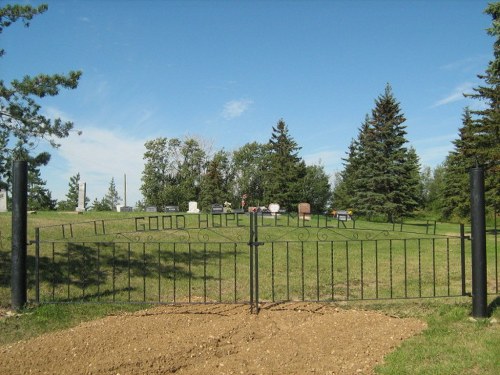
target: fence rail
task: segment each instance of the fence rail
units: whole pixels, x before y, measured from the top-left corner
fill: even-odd
[[[447,297],[464,295],[469,283],[465,274],[463,238],[441,238],[388,239],[331,241],[276,241],[260,243],[256,250],[259,259],[254,264],[258,274],[257,280],[251,278],[251,253],[247,242],[215,242],[211,243],[161,242],[77,242],[39,241],[37,260],[31,275],[35,288],[35,299],[40,302],[96,301],[109,302],[187,303],[200,302],[248,303],[255,287],[258,292],[257,301],[318,301]]]

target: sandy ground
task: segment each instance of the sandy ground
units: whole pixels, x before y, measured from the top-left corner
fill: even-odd
[[[72,329],[50,333],[33,339],[0,347],[0,374],[28,374],[238,374],[373,374],[375,365],[382,363],[384,356],[393,350],[406,339],[421,332],[426,326],[424,322],[414,319],[401,319],[370,311],[347,310],[330,305],[306,303],[291,303],[264,306],[258,315],[250,314],[249,307],[244,305],[216,305],[162,306],[138,312],[106,317],[102,319],[83,323]]]

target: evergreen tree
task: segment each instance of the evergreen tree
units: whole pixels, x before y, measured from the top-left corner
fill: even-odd
[[[65,211],[74,211],[78,206],[79,191],[80,175],[78,172],[76,175],[71,177],[68,186],[68,192],[66,195],[66,200],[58,202],[58,209]],[[85,202],[87,206],[89,198],[85,196]]]
[[[19,144],[23,145],[26,150],[34,148],[40,139],[45,139],[54,147],[58,147],[57,140],[68,136],[73,128],[73,122],[63,122],[60,118],[52,119],[46,117],[40,113],[41,107],[34,98],[42,98],[48,96],[56,96],[62,88],[73,89],[77,87],[81,72],[72,71],[67,75],[54,74],[54,75],[40,74],[34,77],[26,76],[21,80],[14,80],[8,84],[1,80],[0,81],[0,185],[5,186],[9,171],[8,164],[12,161]],[[0,34],[5,28],[20,20],[28,27],[31,18],[48,10],[47,5],[43,4],[37,7],[33,7],[29,5],[7,5],[0,9]],[[0,48],[0,58],[6,53]],[[14,148],[9,148],[9,145],[14,145]]]
[[[484,75],[477,76],[484,81],[484,85],[475,88],[475,94],[470,96],[486,103],[486,108],[482,110],[470,111],[474,115],[473,124],[474,151],[477,163],[485,167],[486,174],[485,185],[487,205],[495,207],[498,213],[500,207],[500,96],[500,3],[496,2],[489,5],[484,11],[492,17],[492,23],[491,27],[487,29],[488,34],[495,38],[493,50],[494,57],[489,63],[488,67]]]
[[[406,148],[405,118],[401,112],[399,104],[393,96],[391,86],[387,85],[384,94],[378,97],[370,117],[366,118],[359,132],[357,140],[351,143],[343,174],[344,196],[351,194],[352,198],[345,202],[351,205],[355,211],[369,216],[380,213],[390,220],[411,214],[418,205],[421,190],[419,170],[419,161],[415,150]]]
[[[442,213],[443,218],[448,219],[452,217],[468,217],[470,214],[470,196],[469,169],[475,165],[477,161],[477,152],[478,148],[475,125],[469,109],[465,109],[462,119],[462,126],[459,130],[459,138],[453,141],[454,148],[448,155],[444,164],[445,167],[443,192]]]
[[[266,203],[278,203],[282,207],[290,211],[296,211],[297,205],[300,201],[302,197],[302,180],[306,173],[306,168],[305,164],[298,155],[300,148],[294,140],[288,133],[288,128],[282,119],[278,121],[277,126],[272,128],[272,134],[269,143],[269,153],[264,162],[265,176],[263,183],[263,198]]]
[[[114,178],[112,178],[107,192],[104,198],[104,200],[108,206],[110,211],[111,210],[115,210],[121,199],[116,188],[115,181],[114,183]]]

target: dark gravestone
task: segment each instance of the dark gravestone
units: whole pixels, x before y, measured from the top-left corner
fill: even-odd
[[[165,208],[165,212],[179,212],[179,206],[166,206]]]
[[[224,209],[223,205],[219,204],[213,204],[212,207],[212,211],[211,209],[212,214],[222,214]]]

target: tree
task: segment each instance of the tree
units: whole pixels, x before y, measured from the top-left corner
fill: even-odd
[[[252,142],[244,145],[233,152],[232,157],[234,176],[232,187],[233,196],[238,200],[234,203],[240,204],[243,196],[247,197],[245,203],[251,206],[256,206],[263,202],[264,174],[264,161],[269,149],[268,144],[261,144],[256,142]]]
[[[421,188],[419,171],[420,167],[418,157],[415,150],[406,148],[405,118],[401,112],[399,104],[394,97],[390,85],[387,85],[383,94],[378,97],[371,115],[367,117],[359,131],[358,138],[351,143],[343,174],[343,180],[337,191],[337,197],[346,197],[349,191],[351,198],[342,203],[348,203],[356,212],[370,216],[374,214],[381,214],[391,221],[399,217],[410,215],[418,205],[421,195]]]
[[[78,173],[70,178],[68,192],[66,195],[66,200],[58,202],[58,209],[64,211],[74,211],[78,206],[80,175],[79,173]],[[89,200],[88,197],[85,197],[86,206]]]
[[[472,118],[471,112],[466,107],[462,119],[462,126],[459,130],[459,138],[453,141],[454,148],[448,155],[444,163],[445,169],[443,177],[444,181],[443,190],[442,213],[443,218],[448,219],[452,217],[468,217],[470,214],[470,191],[468,170],[477,163],[478,149],[477,139],[475,135],[475,123]]]
[[[485,181],[486,199],[487,205],[492,206],[498,211],[500,207],[500,147],[498,146],[500,143],[500,2],[489,4],[484,12],[492,17],[492,23],[491,27],[487,29],[488,34],[495,37],[493,49],[493,59],[490,61],[485,74],[477,76],[484,81],[484,85],[474,88],[475,94],[468,95],[483,102],[487,105],[485,109],[470,111],[474,117],[472,120],[473,126],[474,150],[477,164],[485,167]]]
[[[329,178],[325,171],[323,166],[319,165],[306,166],[306,174],[302,181],[303,192],[302,201],[310,203],[311,209],[312,212],[321,213],[327,209],[331,199],[331,187],[329,182]]]
[[[145,165],[142,175],[142,182],[141,189],[147,206],[155,206],[160,210],[166,205],[179,205],[183,211],[187,209],[189,200],[198,200],[199,196],[201,177],[205,171],[207,154],[198,141],[192,138],[181,141],[176,138],[168,139],[163,136],[145,143],[146,151],[144,155]]]
[[[293,138],[289,135],[287,126],[281,118],[276,125],[278,126],[272,128],[272,134],[268,143],[269,152],[264,162],[264,166],[263,197],[265,202],[270,203],[278,203],[282,207],[290,211],[296,210],[297,206],[302,197],[302,180],[306,173],[306,167],[304,161],[297,155],[300,148]]]
[[[210,209],[211,205],[215,203],[222,204],[226,202],[232,203],[232,195],[230,187],[233,179],[233,176],[230,164],[230,159],[228,153],[222,150],[216,153],[211,161],[207,164],[207,170],[201,181],[200,202],[201,208],[207,211]]]
[[[110,210],[114,210],[119,203],[121,199],[116,188],[115,181],[114,183],[114,178],[112,178],[107,192],[104,198],[105,202],[107,203],[110,208]]]
[[[21,145],[24,151],[35,148],[37,141],[44,138],[54,147],[58,147],[57,140],[68,136],[73,128],[73,122],[63,122],[60,118],[50,119],[40,113],[41,107],[34,99],[49,96],[56,96],[62,88],[75,89],[82,72],[72,71],[66,75],[56,74],[52,75],[40,74],[33,77],[26,76],[19,80],[15,79],[8,84],[1,80],[0,81],[0,185],[5,186],[9,181],[8,172],[15,153],[19,156],[20,152],[15,150]],[[43,4],[37,7],[16,5],[7,5],[0,9],[0,33],[17,21],[22,21],[26,27],[33,17],[48,10],[48,6]],[[29,154],[24,152],[24,160],[28,160]],[[1,48],[0,56],[4,56],[5,51]]]

